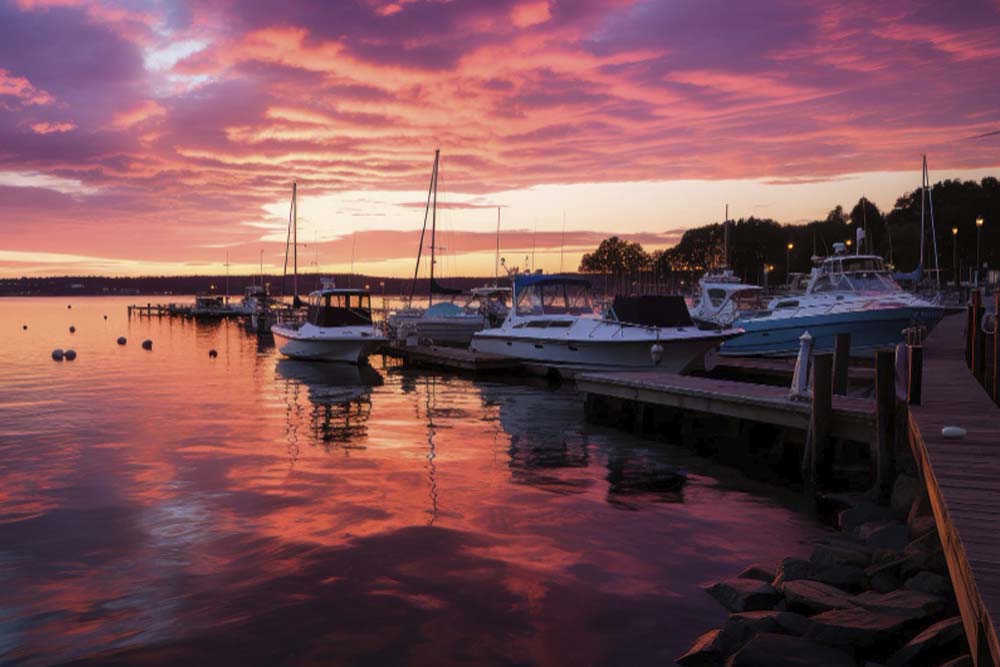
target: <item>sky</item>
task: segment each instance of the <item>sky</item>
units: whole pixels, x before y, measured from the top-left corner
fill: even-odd
[[[1000,174],[1000,0],[837,2],[802,0],[342,0],[325,2],[0,0],[0,276],[83,274],[143,275],[204,273],[273,271],[283,266],[291,184],[298,182],[300,268],[401,276],[412,273],[435,148],[441,150],[437,243],[442,275],[492,275],[499,208],[501,253],[510,266],[575,270],[581,254],[612,233],[656,250],[676,243],[684,229],[713,222],[752,215],[793,223],[824,217],[835,204],[850,206],[864,195],[884,209],[920,183],[921,154],[927,153],[932,180]]]

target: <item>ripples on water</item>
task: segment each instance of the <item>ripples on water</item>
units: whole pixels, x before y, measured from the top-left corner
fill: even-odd
[[[38,665],[78,660],[88,664],[490,664],[601,665],[667,663],[697,634],[723,619],[723,611],[696,587],[702,581],[802,551],[819,528],[766,497],[745,492],[746,482],[678,450],[585,424],[579,397],[572,391],[404,371],[373,357],[374,368],[360,369],[281,360],[271,344],[246,333],[236,324],[126,317],[125,298],[0,298],[0,663]],[[691,480],[680,492],[669,482],[674,465],[691,469]],[[73,347],[80,356],[73,362],[53,362],[48,355],[54,347]],[[155,341],[152,352],[139,348],[144,337]]]

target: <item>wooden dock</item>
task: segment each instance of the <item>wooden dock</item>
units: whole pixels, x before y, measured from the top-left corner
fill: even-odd
[[[920,472],[927,487],[973,658],[977,665],[1000,665],[1000,650],[996,622],[1000,617],[1000,524],[997,519],[1000,508],[1000,411],[966,366],[964,340],[966,319],[962,314],[945,318],[926,340],[923,353],[923,381],[921,405],[909,408],[909,438]],[[944,426],[961,426],[968,434],[962,439],[946,439],[941,435]]]
[[[388,356],[402,359],[405,363],[418,367],[426,367],[457,371],[483,373],[519,370],[520,364],[516,359],[459,348],[445,346],[423,345],[408,346],[402,345],[387,345],[382,348],[382,353]]]
[[[811,406],[809,400],[794,400],[789,397],[789,388],[777,386],[711,378],[678,375],[673,373],[643,371],[639,372],[610,372],[581,374],[576,377],[577,388],[586,394],[618,398],[643,404],[664,406],[689,411],[765,423],[803,431],[809,428]],[[875,405],[873,400],[835,395],[833,399],[833,413],[830,435],[864,443],[872,440],[875,421]]]

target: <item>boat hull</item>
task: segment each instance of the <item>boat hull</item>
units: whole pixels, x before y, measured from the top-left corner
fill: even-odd
[[[701,367],[706,353],[717,348],[726,337],[715,336],[659,341],[663,348],[663,355],[659,362],[653,361],[651,349],[657,340],[613,341],[558,339],[540,339],[521,337],[477,334],[473,338],[471,347],[474,351],[516,358],[527,364],[535,365],[542,369],[581,371],[620,370],[659,370],[675,373],[689,372]]]
[[[485,322],[479,318],[425,318],[417,319],[413,324],[413,328],[416,334],[421,341],[425,340],[437,345],[468,347],[475,333],[485,328]]]
[[[385,342],[384,338],[377,336],[362,337],[346,335],[338,337],[327,337],[321,338],[296,336],[294,331],[276,325],[271,328],[276,346],[281,354],[292,359],[359,364],[366,363],[368,356],[377,351]]]
[[[943,309],[935,306],[913,306],[777,319],[744,319],[735,321],[734,326],[744,329],[745,333],[725,343],[719,352],[728,356],[794,356],[800,348],[799,338],[807,331],[813,338],[814,351],[832,351],[837,333],[849,333],[851,337],[851,356],[873,355],[876,350],[890,349],[903,340],[903,330],[917,323],[927,326],[929,332],[943,317]]]

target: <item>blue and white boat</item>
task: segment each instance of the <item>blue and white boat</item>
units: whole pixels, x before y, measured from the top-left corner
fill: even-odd
[[[743,335],[728,341],[721,348],[721,354],[733,356],[790,356],[798,352],[800,336],[807,330],[814,340],[814,350],[833,350],[836,333],[851,334],[851,353],[857,356],[869,355],[878,350],[891,348],[903,340],[904,329],[916,325],[924,325],[930,331],[944,315],[944,307],[903,290],[895,281],[879,255],[847,255],[844,244],[834,244],[834,256],[817,260],[804,294],[772,298],[764,310],[742,313],[731,325],[746,331]]]

